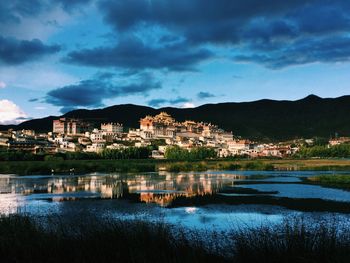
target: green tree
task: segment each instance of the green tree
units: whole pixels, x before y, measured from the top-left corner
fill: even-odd
[[[185,149],[181,148],[178,146],[167,147],[165,154],[165,158],[173,160],[202,160],[210,158],[214,158],[217,157],[217,154],[213,148],[205,147],[197,147],[190,150]]]

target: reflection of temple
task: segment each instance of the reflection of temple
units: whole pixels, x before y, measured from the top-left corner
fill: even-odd
[[[176,198],[180,196],[186,196],[185,194],[177,193],[158,194],[152,193],[141,193],[140,196],[140,201],[147,203],[155,203],[161,206],[166,206],[170,204]]]
[[[140,201],[148,203],[156,203],[161,206],[168,206],[175,199],[181,196],[188,197],[201,196],[218,192],[224,185],[233,184],[234,180],[247,178],[244,176],[231,174],[227,175],[223,174],[214,176],[209,174],[176,174],[164,173],[165,178],[161,181],[155,182],[153,184],[145,178],[141,178],[140,183],[136,186],[128,186],[131,192],[140,192]]]
[[[175,174],[164,172],[159,174],[133,175],[108,175],[60,177],[46,178],[46,180],[26,180],[16,177],[0,178],[0,193],[29,195],[38,193],[43,194],[58,194],[58,196],[51,196],[52,199],[57,201],[68,200],[72,200],[78,196],[74,193],[85,192],[89,192],[95,194],[101,198],[109,198],[113,199],[128,198],[130,194],[139,194],[140,201],[150,203],[155,203],[163,206],[167,206],[176,198],[180,196],[191,197],[195,196],[215,193],[225,186],[233,184],[235,180],[247,178],[245,176],[230,174],[183,173],[179,174]],[[61,194],[65,193],[63,198]]]

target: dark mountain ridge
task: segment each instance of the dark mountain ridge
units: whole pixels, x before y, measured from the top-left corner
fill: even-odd
[[[213,123],[226,130],[231,131],[236,135],[254,139],[263,139],[265,138],[277,140],[299,138],[307,138],[315,136],[328,137],[337,133],[344,136],[350,136],[350,96],[344,96],[336,98],[321,98],[314,95],[310,95],[300,100],[292,101],[285,100],[281,101],[265,99],[251,102],[207,104],[194,108],[178,108],[168,107],[157,109],[149,107],[130,104],[117,105],[101,109],[91,110],[75,110],[62,115],[62,117],[79,118],[94,122],[97,127],[100,123],[107,122],[116,122],[123,123],[125,127],[131,127],[135,128],[139,126],[139,119],[147,115],[154,115],[159,113],[165,111],[172,115],[175,119],[180,121],[189,120],[209,122]],[[11,128],[18,129],[33,129],[39,131],[50,131],[52,128],[52,120],[59,116],[50,116],[42,119],[35,119],[24,122],[18,125],[4,126],[0,126],[0,130]]]

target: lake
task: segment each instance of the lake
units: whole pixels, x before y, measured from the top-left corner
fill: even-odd
[[[212,229],[221,230],[278,223],[290,217],[320,218],[329,217],[335,217],[346,222],[350,221],[350,191],[305,184],[301,178],[323,174],[339,174],[344,172],[319,172],[309,171],[305,172],[255,171],[211,171],[207,172],[177,173],[162,172],[154,173],[120,174],[102,174],[98,173],[82,175],[52,175],[30,176],[0,175],[0,214],[7,214],[24,213],[39,217],[50,215],[57,215],[68,217],[84,213],[92,213],[99,217],[107,217],[125,220],[163,221],[170,224],[199,229],[208,230]]]

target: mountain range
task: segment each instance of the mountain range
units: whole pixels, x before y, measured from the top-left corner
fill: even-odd
[[[328,137],[332,136],[336,133],[341,136],[350,136],[350,96],[344,96],[336,98],[321,98],[314,95],[310,95],[300,100],[292,101],[285,100],[281,101],[265,99],[251,102],[207,104],[193,108],[180,108],[168,107],[156,109],[149,107],[130,104],[117,105],[100,109],[88,110],[84,109],[71,111],[61,116],[50,116],[45,118],[26,121],[18,125],[0,125],[0,131],[11,128],[16,129],[32,129],[42,132],[47,132],[52,130],[52,120],[60,117],[77,118],[93,122],[97,128],[100,123],[109,122],[117,122],[122,123],[126,128],[130,127],[135,128],[139,127],[139,119],[147,115],[155,115],[163,111],[167,112],[179,121],[189,120],[209,122],[215,124],[228,131],[232,131],[236,135],[253,139],[260,139],[281,140],[299,138],[308,138],[317,136],[322,137]]]

